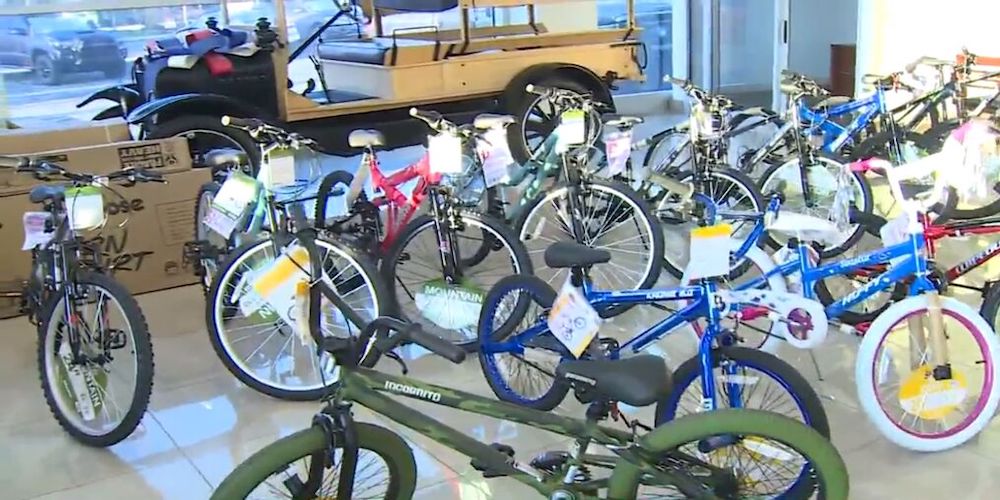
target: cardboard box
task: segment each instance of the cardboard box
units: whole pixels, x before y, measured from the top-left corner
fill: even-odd
[[[183,244],[194,237],[194,206],[199,186],[212,178],[209,169],[191,169],[165,174],[168,184],[146,183],[129,188],[114,188],[127,199],[120,199],[110,192],[105,192],[105,205],[108,216],[107,224],[100,230],[84,236],[89,239],[95,239],[100,243],[107,262],[114,262],[119,266],[114,276],[134,294],[191,284],[197,281],[190,266],[186,266],[183,259]],[[40,209],[28,201],[24,190],[0,196],[0,258],[4,264],[0,269],[0,288],[7,290],[24,280],[30,271],[30,252],[20,250],[23,242],[22,215],[25,211]],[[15,299],[0,300],[0,318],[18,315],[18,305]]]
[[[0,154],[11,155],[35,153],[41,151],[49,151],[128,141],[131,137],[127,123],[120,119],[113,119],[89,122],[48,118],[44,120],[8,122],[6,127],[0,130]]]

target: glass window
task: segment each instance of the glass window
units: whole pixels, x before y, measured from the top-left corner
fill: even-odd
[[[642,29],[638,39],[644,44],[645,50],[640,53],[640,63],[645,65],[646,82],[621,82],[617,93],[622,94],[663,90],[668,89],[668,84],[663,83],[663,77],[672,73],[673,54],[672,49],[673,26],[672,5],[675,0],[635,0],[635,13],[637,26]],[[625,27],[627,23],[627,9],[625,0],[597,0],[598,22],[600,27]]]

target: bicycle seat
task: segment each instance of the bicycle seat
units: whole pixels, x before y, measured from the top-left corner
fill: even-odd
[[[544,255],[544,260],[547,266],[551,268],[559,268],[588,267],[596,264],[600,264],[609,262],[611,258],[610,253],[605,250],[595,249],[582,244],[570,241],[561,241],[553,244],[546,248]]]
[[[643,118],[635,116],[622,115],[607,113],[601,115],[602,123],[615,127],[630,127],[644,122]]]
[[[223,149],[211,150],[204,155],[204,163],[206,167],[217,168],[224,168],[232,166],[245,165],[249,163],[247,155],[241,150],[227,148]]]
[[[360,129],[352,131],[349,135],[348,140],[349,147],[358,148],[384,146],[386,142],[383,134],[377,130],[369,129]]]
[[[473,123],[473,127],[480,130],[487,130],[493,128],[502,128],[515,122],[515,118],[510,115],[488,114],[480,114],[475,117]]]
[[[842,237],[840,229],[829,220],[809,215],[785,211],[781,211],[767,226],[767,230],[780,232],[795,237],[804,242],[816,242],[825,243],[834,242]]]
[[[53,185],[39,185],[32,188],[29,193],[29,201],[32,203],[42,203],[50,201],[63,201],[65,196],[65,186]]]
[[[828,96],[819,96],[807,95],[802,98],[805,105],[810,108],[816,109],[821,108],[825,108],[848,103],[852,101],[852,98],[844,96],[838,96],[834,95]]]
[[[614,360],[577,360],[563,361],[556,370],[558,376],[573,382],[588,384],[585,390],[577,393],[585,397],[591,401],[581,401],[585,403],[595,400],[603,400],[615,401],[638,407],[648,406],[667,397],[670,393],[672,386],[671,376],[663,359],[654,355],[640,355],[629,358]]]

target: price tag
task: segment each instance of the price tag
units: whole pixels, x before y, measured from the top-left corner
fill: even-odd
[[[99,188],[92,186],[85,186],[76,188],[66,189],[65,194],[69,223],[74,230],[83,231],[99,227],[104,223],[105,217],[103,196]]]
[[[579,290],[566,280],[559,295],[556,299],[548,317],[547,324],[550,330],[561,343],[566,346],[575,357],[579,358],[598,332],[601,319],[598,313],[589,303]]]
[[[968,384],[964,375],[953,367],[951,379],[934,380],[932,369],[929,365],[922,365],[910,373],[902,383],[900,387],[898,396],[900,405],[907,413],[926,420],[941,420],[960,408],[969,394],[967,388]]]
[[[604,138],[609,176],[612,177],[623,174],[626,169],[631,154],[632,140],[632,130],[627,131],[622,131],[606,134]]]
[[[30,250],[37,247],[43,247],[51,241],[55,232],[45,232],[46,223],[52,216],[47,212],[26,212],[23,214],[24,242],[22,246],[22,250]]]
[[[430,164],[430,168],[433,173],[444,174],[454,174],[462,172],[463,159],[461,138],[454,135],[443,133],[428,137],[428,159]]]
[[[269,152],[264,161],[262,167],[265,173],[265,184],[268,188],[273,189],[294,184],[296,183],[295,160],[295,150],[290,148],[284,149],[276,149]]]
[[[510,167],[515,163],[510,150],[505,129],[495,128],[485,133],[480,142],[484,153],[483,166],[484,181],[487,187],[492,187],[509,181]]]
[[[560,116],[560,123],[555,132],[557,135],[556,152],[559,153],[565,152],[571,146],[584,144],[586,141],[586,128],[585,126],[586,114],[582,109],[572,109],[563,112]]]
[[[232,171],[213,199],[212,205],[204,221],[209,228],[226,238],[231,235],[243,213],[256,194],[257,184],[256,180],[238,171]]]
[[[311,340],[307,327],[303,324],[301,310],[304,304],[302,295],[308,292],[309,277],[305,270],[309,265],[309,256],[306,248],[296,245],[290,247],[277,259],[252,277],[251,286],[252,293],[247,294],[240,298],[240,309],[246,315],[250,315],[262,306],[260,298],[283,320],[295,330],[304,345]]]
[[[103,405],[102,392],[106,391],[107,384],[107,375],[105,371],[84,369],[81,365],[73,362],[73,357],[69,342],[62,342],[58,352],[61,363],[57,370],[61,376],[68,380],[69,388],[62,384],[61,389],[70,391],[77,411],[85,421],[92,421],[96,418],[97,412]]]
[[[691,230],[690,239],[690,255],[699,257],[690,259],[688,266],[684,273],[686,277],[692,280],[727,275],[730,270],[730,251],[732,246],[731,239],[732,229],[729,224],[720,224],[712,226],[695,228]]]

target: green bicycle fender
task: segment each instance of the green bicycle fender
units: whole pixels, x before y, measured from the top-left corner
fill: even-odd
[[[638,444],[645,452],[659,453],[707,436],[729,433],[759,434],[763,437],[778,438],[810,458],[825,488],[824,500],[847,500],[849,491],[848,473],[845,463],[836,448],[825,438],[813,429],[799,422],[777,414],[757,410],[741,409],[721,409],[710,412],[688,415],[660,426],[639,439]],[[608,500],[634,499],[643,466],[620,459],[608,482]]]

